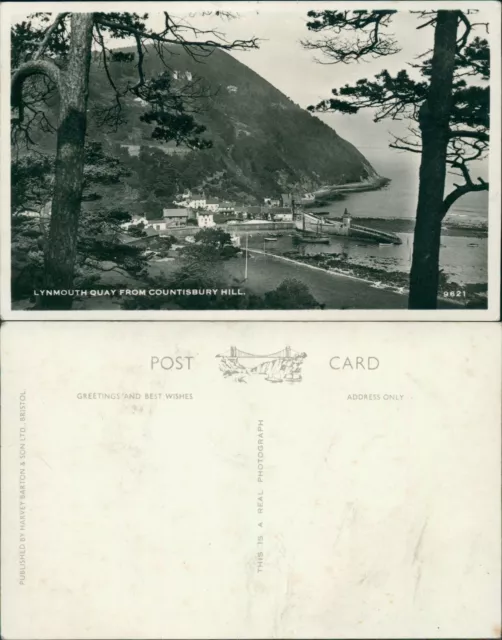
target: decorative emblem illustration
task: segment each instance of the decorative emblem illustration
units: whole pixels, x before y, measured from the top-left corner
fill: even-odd
[[[233,345],[228,352],[215,356],[220,359],[219,367],[225,377],[230,378],[237,382],[246,383],[250,375],[264,376],[266,381],[274,383],[287,382],[291,383],[302,382],[301,366],[308,354],[295,351],[288,346],[278,352],[266,355],[256,355],[239,350]]]

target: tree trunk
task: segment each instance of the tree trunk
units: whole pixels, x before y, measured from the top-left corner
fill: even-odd
[[[419,119],[422,141],[422,151],[419,178],[419,191],[414,238],[413,256],[410,277],[409,309],[435,309],[437,304],[439,277],[439,264],[441,225],[446,172],[446,156],[450,129],[449,125],[452,97],[452,90],[458,21],[458,11],[438,11],[435,33],[429,92],[428,97],[420,109]]]
[[[84,151],[87,117],[87,107],[93,21],[93,15],[89,13],[73,13],[71,19],[71,37],[68,66],[62,74],[60,92],[60,111],[58,123],[54,189],[48,241],[45,253],[45,288],[51,290],[71,290],[73,286],[78,231],[83,185]],[[46,309],[70,309],[72,305],[72,297],[67,295],[42,296],[42,307]]]

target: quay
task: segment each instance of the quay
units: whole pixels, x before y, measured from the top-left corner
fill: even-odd
[[[323,218],[311,213],[301,212],[295,214],[295,226],[298,230],[317,234],[322,236],[326,235],[343,236],[370,242],[390,244],[402,244],[401,239],[395,234],[391,232],[385,232],[360,225],[354,224],[351,216],[346,209],[340,221]]]

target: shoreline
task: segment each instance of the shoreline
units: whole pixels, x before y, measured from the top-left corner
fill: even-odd
[[[367,284],[373,288],[390,291],[397,294],[406,296],[408,294],[409,290],[405,288],[398,288],[388,285],[382,285],[382,283],[377,281],[368,279],[333,267],[328,268],[317,266],[301,260],[297,260],[287,256],[275,254],[254,249],[248,249],[249,252],[271,257],[298,265],[330,275],[343,277],[355,280],[359,282]],[[462,305],[458,302],[452,301],[454,303]]]
[[[316,254],[308,256],[296,255],[282,255],[255,249],[248,249],[249,253],[254,253],[284,261],[337,277],[345,277],[367,285],[374,289],[389,292],[407,297],[409,292],[408,283],[409,276],[406,272],[386,271],[370,267],[344,262],[351,271],[345,270],[332,264],[341,262],[329,254]],[[460,285],[448,282],[443,284],[443,293],[450,292],[465,291],[465,296],[458,300],[453,297],[438,294],[438,299],[450,304],[461,307],[465,307],[469,304],[484,308],[483,304],[486,299],[479,295],[488,285],[483,284],[477,285]],[[373,278],[363,277],[374,274]]]
[[[366,181],[355,182],[344,184],[339,184],[329,185],[322,187],[318,190],[313,192],[316,198],[318,197],[322,200],[329,200],[333,195],[336,200],[336,196],[354,193],[378,190],[390,184],[392,179],[382,176],[376,175]]]

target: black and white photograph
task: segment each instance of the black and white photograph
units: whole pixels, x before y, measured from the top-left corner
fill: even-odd
[[[500,3],[490,2],[302,2],[36,3],[13,2],[2,5],[2,60],[11,60],[2,70],[2,317],[22,319],[208,318],[349,319],[498,319],[500,311]]]

